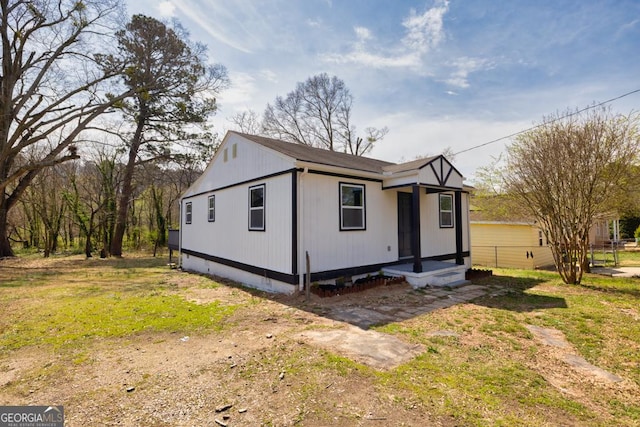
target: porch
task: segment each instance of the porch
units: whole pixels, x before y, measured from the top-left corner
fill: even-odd
[[[422,267],[421,272],[414,272],[414,262],[396,265],[383,268],[384,274],[395,277],[400,276],[404,276],[406,281],[414,288],[419,288],[427,286],[454,287],[460,286],[471,283],[465,279],[465,275],[467,268],[466,266],[448,262],[430,260],[426,260],[421,262]]]

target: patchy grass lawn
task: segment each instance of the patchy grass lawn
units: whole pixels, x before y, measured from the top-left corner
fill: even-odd
[[[464,304],[414,319],[404,324],[390,324],[378,329],[388,332],[405,334],[408,338],[424,344],[429,348],[428,352],[400,369],[405,374],[387,373],[382,375],[387,383],[410,390],[422,403],[469,425],[640,425],[640,279],[613,279],[589,275],[581,287],[563,285],[555,274],[547,272],[497,269],[494,277],[476,283],[500,283],[514,291],[498,298],[480,298],[472,304]],[[533,325],[560,330],[577,353],[592,364],[624,378],[623,382],[615,384],[603,382],[583,372],[573,370],[550,350],[536,342],[524,325]],[[429,336],[428,332],[442,329],[457,332],[455,337]]]
[[[609,279],[588,274],[581,286],[564,286],[554,273],[514,270],[494,270],[494,276],[474,283],[491,289],[506,288],[505,294],[493,294],[374,328],[423,347],[426,351],[400,367],[383,372],[356,362],[335,351],[319,349],[295,338],[300,331],[345,328],[327,315],[340,297],[304,301],[302,297],[273,297],[201,276],[170,270],[165,260],[142,257],[102,260],[71,257],[46,260],[29,257],[0,262],[0,405],[64,405],[68,426],[117,424],[128,425],[214,425],[214,418],[230,426],[429,425],[455,426],[640,425],[640,279]],[[570,348],[564,349],[621,378],[621,382],[609,383],[567,364],[559,350],[542,344],[527,330],[527,324],[553,329],[565,335]],[[378,304],[404,301],[408,291],[388,290]],[[349,307],[362,307],[364,299],[357,295]]]
[[[640,250],[627,250],[629,251],[619,250],[618,253],[618,260],[621,266],[640,266]]]

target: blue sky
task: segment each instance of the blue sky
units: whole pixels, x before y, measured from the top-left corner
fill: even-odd
[[[130,13],[143,13],[161,19],[177,18],[191,33],[193,39],[208,45],[210,60],[227,66],[233,85],[219,96],[220,109],[213,122],[221,133],[231,126],[227,118],[248,108],[262,114],[267,103],[292,90],[298,82],[322,71],[343,79],[354,96],[353,120],[358,128],[387,126],[391,132],[374,149],[369,156],[393,162],[408,161],[420,155],[435,155],[450,147],[454,153],[525,129],[549,114],[579,108],[640,89],[640,0],[529,1],[461,0],[393,1],[369,0],[128,0]],[[471,181],[477,168],[487,165],[504,150],[506,140],[456,155],[453,163]],[[640,92],[610,104],[614,111],[622,113],[640,109]]]

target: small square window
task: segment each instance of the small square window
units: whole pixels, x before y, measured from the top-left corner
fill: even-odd
[[[365,185],[340,183],[340,231],[353,230],[363,230],[366,228],[365,217]]]
[[[185,205],[185,223],[187,224],[191,224],[192,222],[192,204],[191,202],[187,202]]]
[[[453,221],[453,196],[450,194],[439,194],[439,210],[440,228],[451,228],[454,226]]]
[[[210,222],[214,222],[215,220],[215,195],[212,195],[208,197],[208,221]]]
[[[265,231],[265,184],[260,185],[249,188],[249,231]]]

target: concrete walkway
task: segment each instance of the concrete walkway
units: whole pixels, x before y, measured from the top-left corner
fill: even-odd
[[[394,285],[395,293],[389,288],[382,288],[378,295],[371,291],[366,291],[359,299],[347,298],[357,294],[348,295],[344,298],[340,296],[323,299],[317,299],[316,303],[322,302],[322,315],[337,321],[345,322],[363,329],[367,329],[374,325],[380,325],[409,319],[438,309],[450,307],[461,303],[465,303],[488,294],[495,296],[502,295],[511,290],[500,287],[469,284],[453,288],[434,287],[430,288],[412,289],[408,286],[399,289]]]
[[[614,277],[640,277],[640,267],[597,267],[591,269],[592,273],[611,276]]]
[[[322,316],[339,322],[339,329],[306,330],[296,335],[296,339],[333,351],[379,370],[392,369],[408,361],[425,351],[424,346],[408,343],[396,336],[368,329],[373,326],[406,320],[432,311],[468,302],[486,295],[497,296],[511,291],[503,287],[470,284],[453,288],[441,287],[414,289],[406,283],[371,289],[358,294],[350,294],[326,298],[314,296],[312,306]],[[433,336],[457,336],[456,332],[446,331],[432,331]]]

